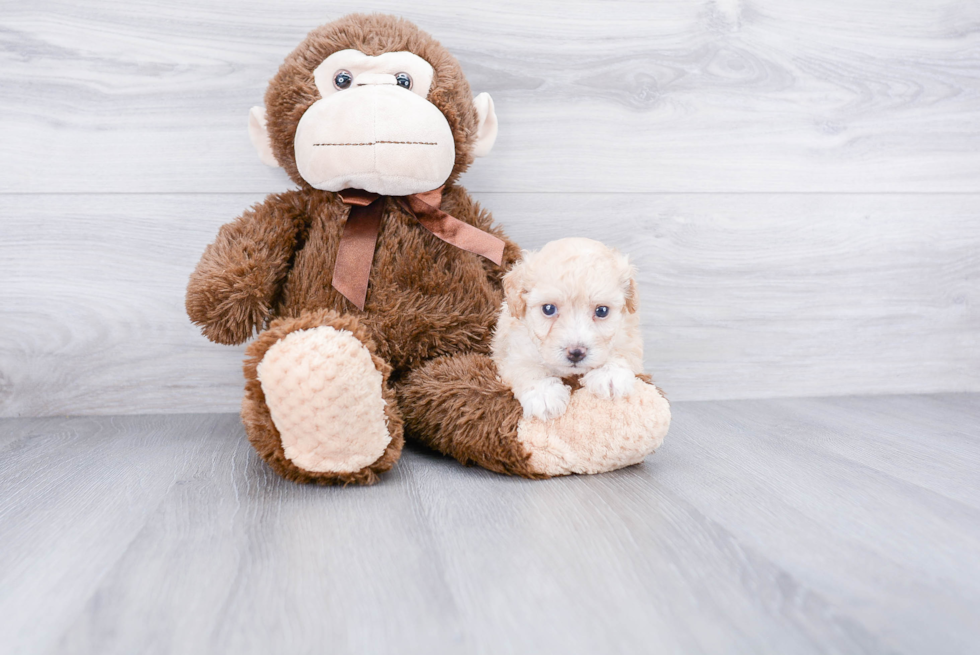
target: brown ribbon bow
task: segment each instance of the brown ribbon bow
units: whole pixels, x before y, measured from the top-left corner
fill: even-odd
[[[385,196],[357,189],[347,189],[339,192],[342,201],[351,206],[339,247],[331,285],[359,309],[363,311],[372,262],[385,205]],[[484,257],[497,264],[501,264],[504,247],[504,241],[474,226],[468,224],[440,210],[443,186],[427,192],[400,197],[419,223],[438,238],[459,248]]]

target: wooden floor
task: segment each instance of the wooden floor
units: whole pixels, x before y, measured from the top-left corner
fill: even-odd
[[[381,484],[370,488],[318,488],[291,484],[275,477],[252,452],[235,415],[192,415],[7,419],[0,422],[0,653],[297,653],[308,652],[477,653],[671,653],[974,653],[980,627],[980,395],[949,395],[674,403],[674,424],[663,448],[640,466],[605,475],[531,482],[467,468],[426,451],[411,449]]]

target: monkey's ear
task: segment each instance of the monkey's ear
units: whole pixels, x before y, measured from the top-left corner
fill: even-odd
[[[523,318],[526,312],[526,303],[523,295],[525,278],[524,273],[525,266],[524,262],[519,262],[502,278],[502,283],[506,302],[511,315],[517,318]]]
[[[249,137],[253,145],[257,150],[260,160],[267,165],[273,167],[280,167],[273,153],[270,139],[268,134],[266,122],[266,112],[264,108],[256,106],[251,109],[249,113],[248,128]]]
[[[494,144],[499,130],[493,102],[489,94],[484,92],[474,98],[474,104],[477,111],[477,130],[472,153],[474,157],[482,157],[488,155]]]

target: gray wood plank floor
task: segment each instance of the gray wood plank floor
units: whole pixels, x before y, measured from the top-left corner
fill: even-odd
[[[251,451],[234,414],[10,419],[0,421],[0,653],[266,653],[279,652],[614,653],[975,653],[980,626],[980,394],[674,403],[675,421],[664,447],[642,465],[606,475],[530,482],[466,468],[426,451],[411,449],[380,485],[369,488],[313,488],[284,482],[270,473]]]

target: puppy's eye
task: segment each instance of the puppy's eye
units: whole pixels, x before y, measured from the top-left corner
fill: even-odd
[[[406,89],[411,89],[412,85],[412,79],[410,75],[404,72],[402,72],[395,75],[396,84]]]
[[[549,316],[554,316],[557,311],[557,307],[552,304],[546,304],[542,306],[542,311],[544,315]]]
[[[349,88],[353,79],[351,73],[345,70],[340,70],[335,73],[334,80],[335,87],[342,90]]]
[[[595,316],[598,318],[606,318],[609,313],[609,308],[606,306],[598,306],[595,310]]]

